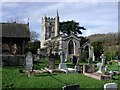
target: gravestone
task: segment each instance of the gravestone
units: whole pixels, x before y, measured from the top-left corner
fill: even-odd
[[[26,56],[26,60],[25,69],[28,70],[32,70],[33,64],[33,56],[31,52],[27,52]]]
[[[76,65],[77,61],[77,57],[75,56],[73,56],[73,64]]]
[[[100,68],[101,64],[102,63],[98,63],[96,64],[97,68]]]
[[[106,83],[104,86],[104,90],[117,90],[117,84],[115,83]]]
[[[89,65],[83,65],[83,73],[93,73],[94,71],[94,64],[92,65],[93,64]]]
[[[46,59],[47,61],[47,68],[52,69],[54,68],[55,62],[55,56],[56,55],[52,54],[52,49],[48,48],[47,51]]]
[[[105,57],[103,53],[100,57],[102,62],[101,63],[99,67],[99,70],[95,73],[104,73],[108,71],[106,71],[107,69],[105,65]]]
[[[49,57],[49,68],[52,69],[54,68],[55,62],[55,58],[54,54],[51,54]]]
[[[63,87],[63,90],[80,90],[80,86],[78,85],[67,85]]]
[[[105,57],[103,53],[100,57],[102,62],[101,64],[103,65],[101,66],[105,65]]]
[[[64,62],[65,58],[64,56],[64,52],[62,51],[61,50],[60,55],[61,63],[60,63],[58,68],[60,69],[64,69],[68,67],[67,66]]]
[[[63,51],[61,51],[60,54],[61,63],[64,63],[64,59],[65,59],[64,55],[65,55]]]
[[[37,55],[34,57],[34,61],[39,61],[40,59],[39,55]]]
[[[63,51],[61,51],[60,54],[61,59],[61,63],[60,63],[58,68],[61,69],[67,73],[70,72],[76,72],[76,69],[71,68],[67,68],[67,64],[63,62],[65,61],[65,59],[64,55],[65,55]]]

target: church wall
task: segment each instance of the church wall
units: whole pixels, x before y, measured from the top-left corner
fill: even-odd
[[[63,47],[62,45],[64,53],[68,54],[67,55],[68,60],[70,57],[71,59],[73,55],[78,55],[79,54],[80,42],[78,40],[74,39],[70,39],[63,41],[63,45],[62,43]],[[68,47],[69,41],[72,40],[74,45],[74,54],[69,54]],[[72,47],[71,49],[73,49]]]
[[[62,46],[63,44],[62,48],[63,46],[63,52],[66,53],[68,52],[67,48],[68,46],[67,45],[67,41],[61,41],[63,42]]]
[[[74,40],[75,46],[75,55],[78,55],[79,54],[80,42],[74,39],[73,42]]]
[[[41,48],[42,49],[44,49],[45,48],[44,43],[45,42],[50,39],[54,38],[58,40],[56,41],[59,41],[60,45],[59,44],[59,49],[63,49],[63,52],[68,55],[68,52],[69,50],[70,52],[69,53],[71,53],[71,49],[70,51],[70,48],[68,51],[68,45],[69,41],[72,40],[73,40],[74,45],[74,55],[78,55],[80,46],[80,38],[75,35],[71,35],[66,37],[63,36],[62,38],[61,36],[58,38],[59,33],[60,35],[59,30],[59,16],[57,11],[56,17],[53,18],[49,17],[45,17],[47,16],[43,17],[42,22],[42,33],[43,31],[42,35]],[[52,27],[53,32],[51,32],[51,28],[48,27]],[[46,40],[46,36],[48,33],[48,37]],[[71,55],[72,56],[73,55],[72,53]],[[73,45],[72,46],[73,48]],[[72,52],[73,53],[73,50]]]

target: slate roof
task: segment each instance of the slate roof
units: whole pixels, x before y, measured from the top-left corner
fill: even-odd
[[[2,26],[2,28],[0,28],[0,33],[2,30],[2,37],[12,37],[25,38],[30,38],[30,33],[29,28],[27,24],[13,23],[0,23],[0,26]]]

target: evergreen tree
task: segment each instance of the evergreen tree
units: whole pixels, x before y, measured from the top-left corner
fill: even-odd
[[[76,34],[74,35],[82,34],[81,30],[87,30],[83,27],[79,26],[79,23],[72,20],[73,21],[60,22],[60,23],[59,27],[61,32],[66,33],[68,35],[70,35],[72,33]]]

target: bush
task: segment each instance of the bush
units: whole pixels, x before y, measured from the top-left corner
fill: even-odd
[[[83,50],[81,59],[84,63],[85,62],[87,61],[89,56],[88,55],[88,51],[84,51]]]

